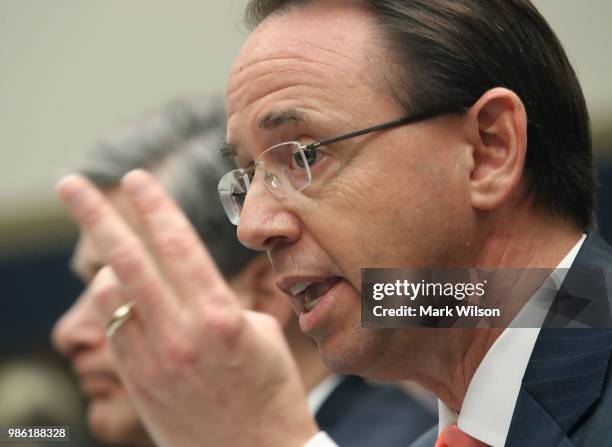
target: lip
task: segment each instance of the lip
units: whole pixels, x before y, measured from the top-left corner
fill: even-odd
[[[324,326],[326,317],[328,316],[335,303],[338,293],[342,287],[347,285],[345,278],[340,278],[327,292],[319,297],[316,306],[307,312],[301,311],[299,315],[299,325],[302,332],[309,335],[313,336],[318,329]]]
[[[316,276],[294,275],[284,275],[276,283],[277,287],[286,295],[287,295],[297,313],[299,314],[304,312],[304,306],[305,292],[302,292],[294,296],[291,292],[291,288],[297,284],[306,283],[313,283],[323,281],[335,275],[320,275]]]
[[[83,393],[90,397],[96,397],[110,393],[115,388],[122,385],[114,371],[104,367],[96,362],[92,358],[86,359],[82,358],[73,363],[73,369],[78,378],[79,386]]]
[[[86,374],[79,375],[79,386],[83,393],[91,398],[99,397],[110,394],[119,384],[117,379],[113,374],[105,373],[88,373]]]

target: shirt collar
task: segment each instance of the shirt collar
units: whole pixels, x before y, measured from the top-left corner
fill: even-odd
[[[505,329],[488,351],[476,371],[468,387],[459,416],[438,399],[439,427],[440,432],[449,425],[456,423],[460,429],[473,437],[494,447],[504,447],[524,374],[540,330],[540,327],[527,327],[523,323]],[[561,285],[569,268],[570,268],[586,238],[584,234],[558,265],[551,277],[557,288]],[[520,312],[516,319],[526,318],[529,312]],[[537,318],[540,326],[544,319]],[[526,309],[533,299],[525,305]]]
[[[307,397],[309,408],[313,416],[318,411],[324,402],[339,385],[342,380],[342,376],[331,374],[333,375],[328,376],[316,385],[309,393]]]

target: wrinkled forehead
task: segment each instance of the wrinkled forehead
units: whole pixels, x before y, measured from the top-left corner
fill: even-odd
[[[245,43],[232,68],[227,89],[228,139],[255,119],[251,112],[272,93],[281,101],[288,99],[291,95],[315,89],[319,86],[325,86],[327,92],[314,92],[323,94],[334,92],[342,96],[341,88],[347,89],[351,83],[368,82],[366,69],[369,65],[371,53],[368,49],[377,43],[375,26],[369,11],[358,2],[316,2],[310,5],[301,6],[268,18],[254,30]]]
[[[289,64],[303,58],[324,62],[336,57],[357,56],[374,36],[374,23],[372,14],[359,2],[339,2],[327,1],[314,3],[291,9],[286,12],[272,15],[262,22],[249,36],[236,59],[230,74],[228,85],[228,92],[235,91],[245,80],[244,70],[249,67],[265,61],[275,61],[280,64]]]

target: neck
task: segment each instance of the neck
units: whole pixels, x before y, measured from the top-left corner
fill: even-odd
[[[561,219],[549,217],[520,215],[514,214],[500,219],[498,225],[490,225],[487,231],[479,230],[477,235],[471,239],[472,252],[465,259],[469,261],[463,264],[469,267],[496,268],[555,268],[578,241],[582,234],[581,230]],[[428,341],[429,355],[420,362],[413,358],[413,363],[420,363],[420,371],[415,371],[415,379],[423,386],[434,392],[450,409],[460,412],[470,381],[488,351],[504,330],[499,328],[490,329],[448,329],[442,337],[437,329],[434,335],[424,333],[423,337]]]
[[[536,216],[531,213],[517,211],[510,215],[506,214],[500,215],[483,229],[478,229],[472,238],[474,248],[469,267],[498,268],[556,268],[561,261],[582,235],[582,231],[576,225],[558,217],[542,216]]]

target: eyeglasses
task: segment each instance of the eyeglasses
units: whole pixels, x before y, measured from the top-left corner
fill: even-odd
[[[266,149],[248,168],[231,170],[220,179],[218,186],[218,191],[222,204],[231,223],[235,225],[239,224],[240,216],[246,196],[253,182],[257,170],[261,170],[264,177],[264,183],[273,194],[277,195],[294,191],[302,191],[312,183],[312,176],[311,167],[317,160],[319,147],[382,130],[432,119],[443,115],[462,112],[462,108],[455,106],[440,108],[407,116],[367,128],[343,134],[308,144],[302,144],[296,141],[283,142]]]

